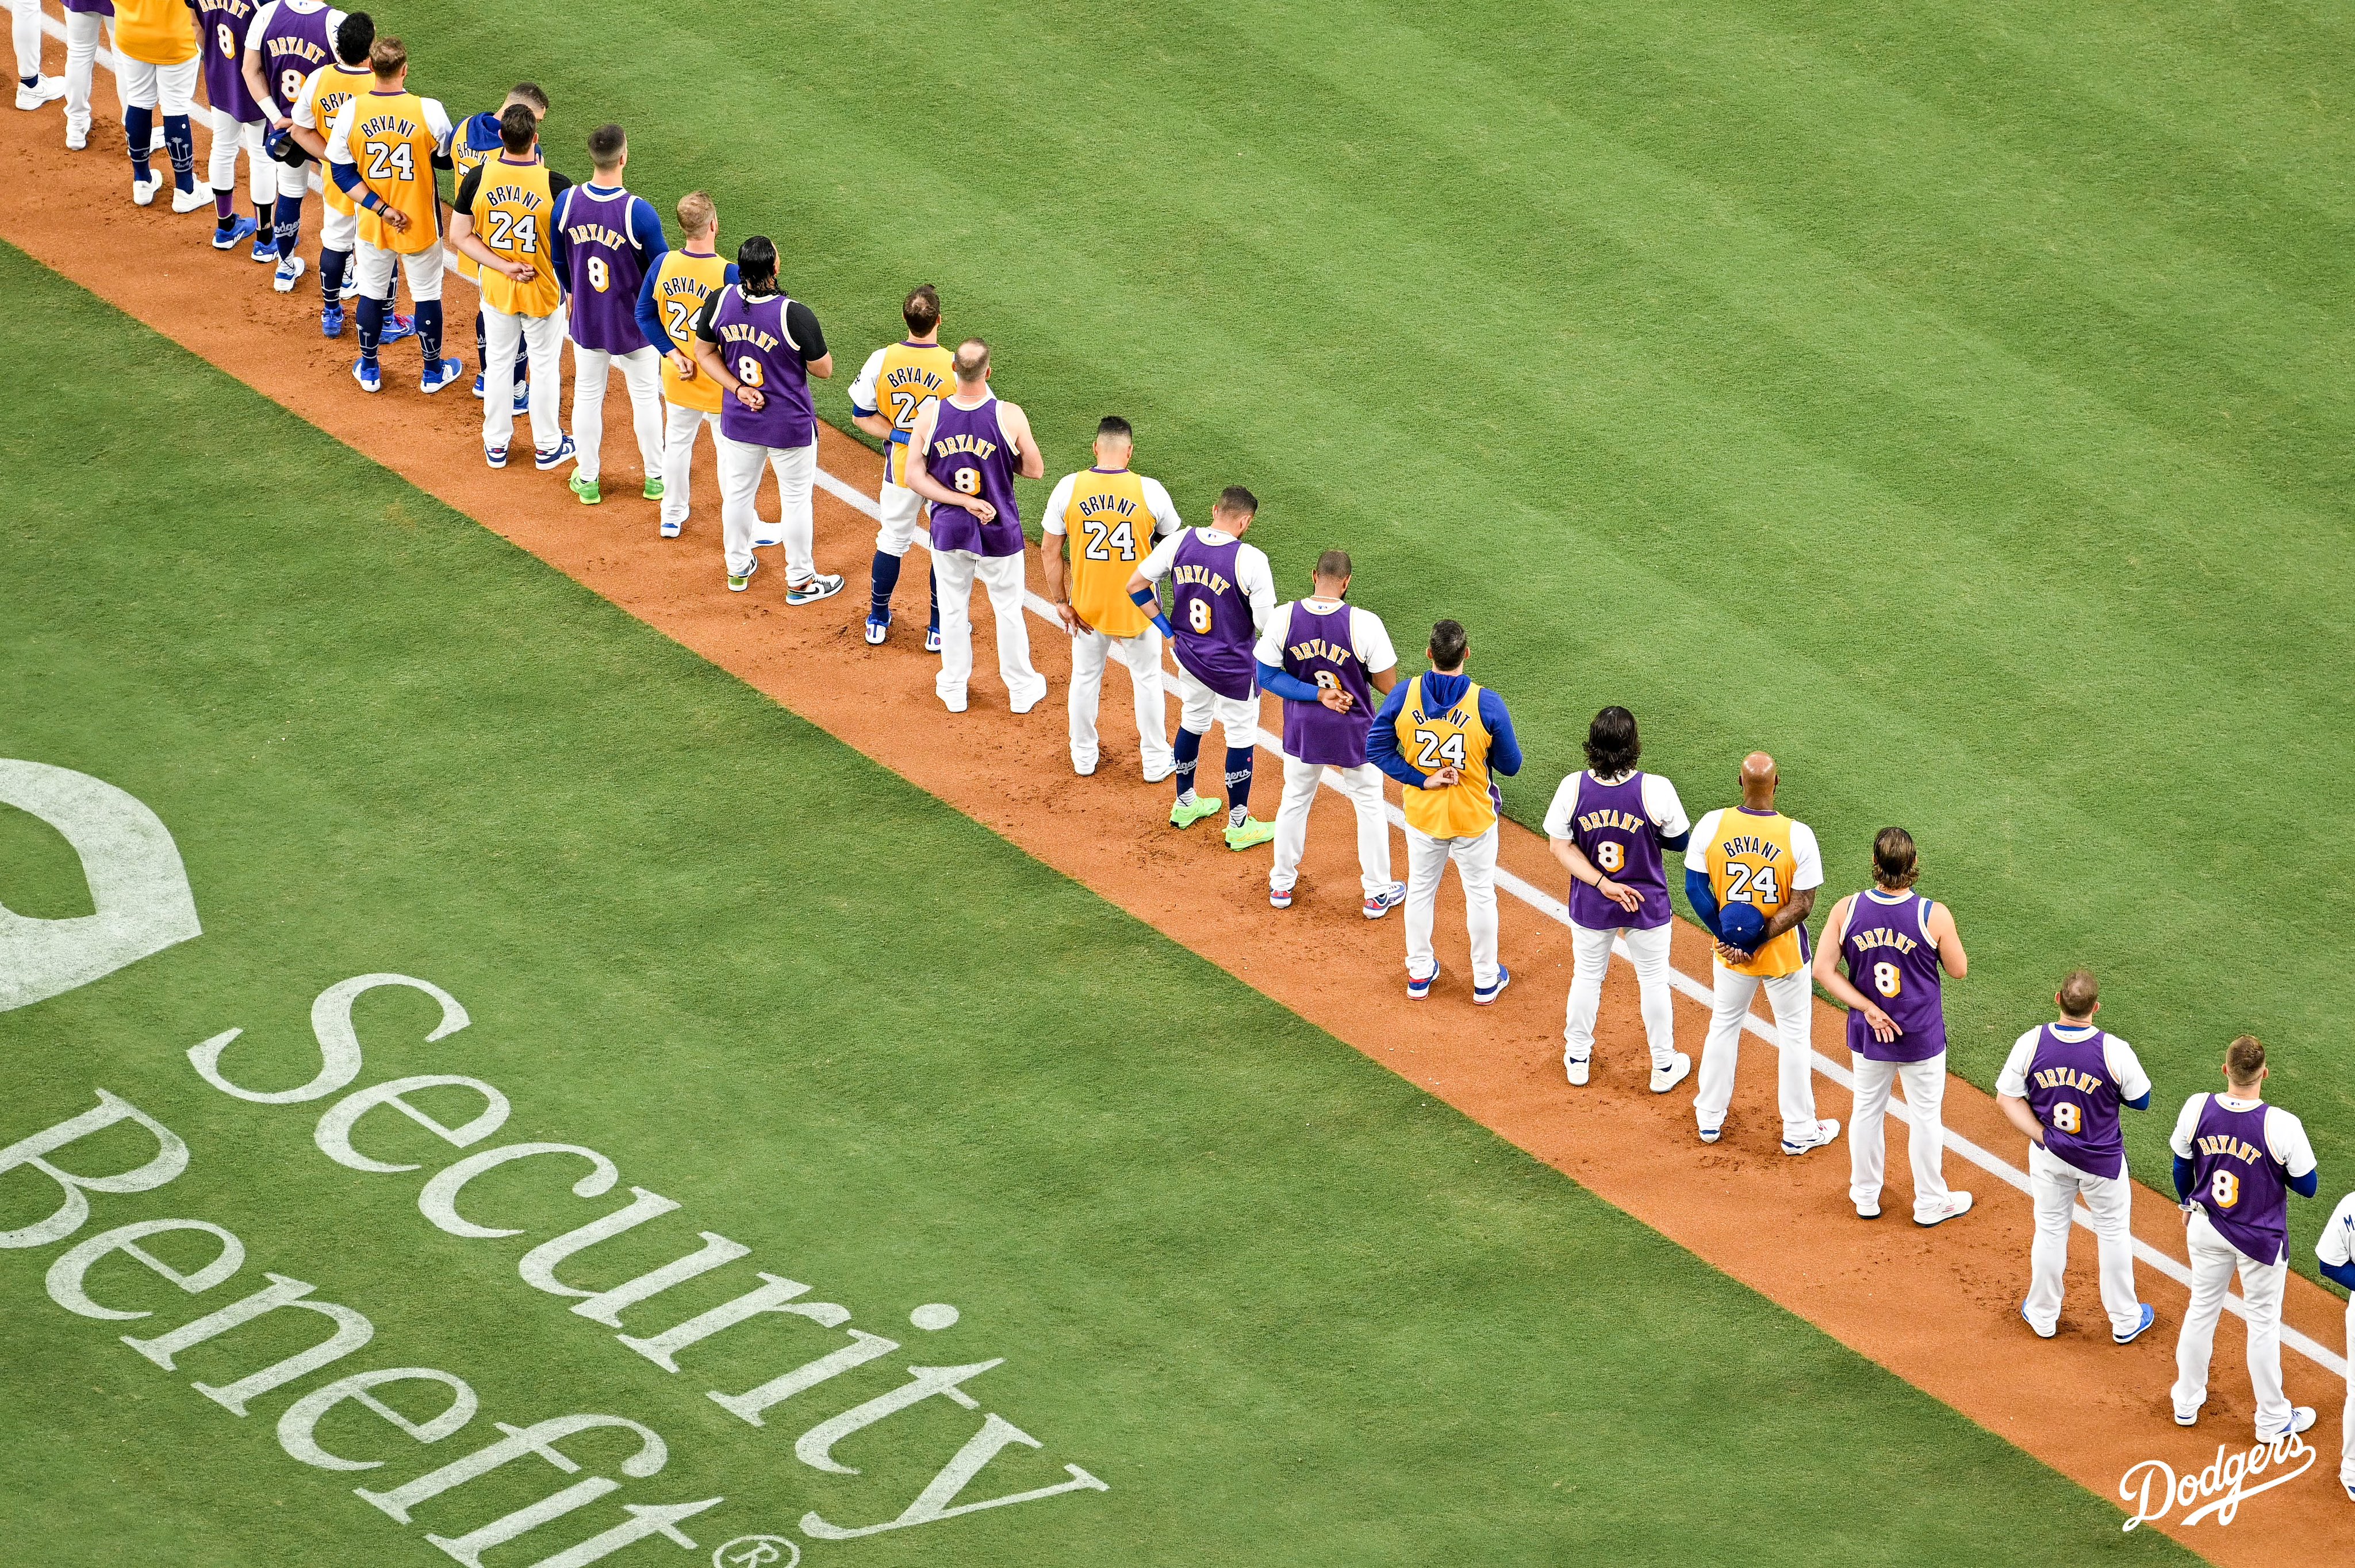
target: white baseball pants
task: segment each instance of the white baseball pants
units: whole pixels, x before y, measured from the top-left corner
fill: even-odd
[[[1385,894],[1392,887],[1390,837],[1380,771],[1370,764],[1351,768],[1333,768],[1334,778],[1355,811],[1362,889],[1368,898]],[[1274,824],[1273,858],[1269,879],[1272,891],[1286,891],[1295,886],[1299,862],[1305,853],[1309,814],[1326,771],[1326,766],[1303,762],[1287,755],[1283,759],[1284,787]]]
[[[2203,1209],[2188,1215],[2186,1242],[2192,1278],[2190,1299],[2177,1346],[2178,1375],[2170,1394],[2178,1415],[2195,1414],[2206,1400],[2213,1337],[2232,1278],[2237,1269],[2246,1308],[2247,1361],[2256,1404],[2255,1435],[2260,1442],[2286,1432],[2294,1410],[2284,1391],[2280,1352],[2280,1337],[2287,1259],[2269,1266],[2258,1264],[2235,1248],[2212,1226]]]
[[[1807,971],[1764,979],[1735,972],[1713,957],[1712,1015],[1698,1070],[1695,1106],[1697,1125],[1704,1130],[1721,1127],[1731,1105],[1745,1016],[1758,990],[1764,988],[1774,1021],[1778,1054],[1778,1102],[1785,1139],[1813,1139],[1817,1118],[1812,1084],[1811,991]]]
[[[242,148],[248,164],[250,199],[258,207],[273,202],[278,183],[272,170],[283,168],[261,151],[266,124],[262,122],[240,122],[223,111],[208,107],[204,112],[211,133],[207,182],[217,192],[233,188],[238,155]]]
[[[880,523],[876,541],[877,552],[898,559],[906,556],[922,524],[922,499],[911,490],[887,481],[880,482],[878,500]]]
[[[632,408],[634,431],[640,449],[643,474],[656,478],[664,473],[665,443],[659,354],[651,345],[619,355],[584,347],[574,342],[573,435],[577,449],[575,476],[591,482],[601,477],[602,412],[609,382],[609,366],[621,368]]]
[[[1849,1137],[1851,1165],[1850,1200],[1859,1206],[1878,1206],[1885,1177],[1886,1153],[1884,1126],[1893,1085],[1902,1081],[1911,1121],[1907,1145],[1914,1188],[1913,1210],[1916,1220],[1932,1218],[1949,1195],[1943,1173],[1943,1100],[1946,1084],[1946,1054],[1942,1051],[1934,1057],[1913,1064],[1872,1060],[1851,1052],[1853,1096]]]
[[[2028,1160],[2035,1227],[2030,1257],[2030,1285],[2023,1305],[2024,1316],[2040,1335],[2056,1330],[2063,1298],[2065,1271],[2076,1199],[2083,1196],[2097,1240],[2101,1299],[2115,1336],[2134,1332],[2140,1321],[2140,1305],[2136,1292],[2130,1222],[2132,1184],[2128,1177],[2105,1178],[2087,1173],[2031,1142]]]
[[[519,339],[528,360],[528,414],[534,450],[548,451],[559,447],[564,437],[559,416],[563,317],[559,313],[535,317],[506,313],[485,303],[482,308],[485,334],[484,440],[486,449],[505,448],[511,444],[514,424],[514,366]]]
[[[1099,758],[1098,717],[1102,687],[1107,659],[1118,662],[1128,672],[1140,741],[1140,757],[1147,782],[1167,779],[1176,767],[1167,731],[1162,655],[1163,639],[1156,627],[1149,625],[1138,636],[1117,638],[1092,630],[1075,634],[1068,699],[1071,752],[1075,769],[1092,770]]]
[[[360,299],[390,300],[396,258],[410,287],[412,301],[421,302],[442,299],[444,260],[443,243],[438,238],[420,252],[405,253],[356,240],[352,294]]]
[[[37,77],[42,76],[42,12],[37,0],[6,0],[11,13],[12,42],[16,57],[17,77]]]
[[[176,64],[156,65],[136,60],[118,50],[115,54],[119,90],[126,106],[154,110],[159,107],[165,115],[189,115],[192,111],[200,74],[200,59],[195,58]]]
[[[112,19],[94,13],[68,12],[64,19],[67,31],[67,50],[65,114],[68,130],[87,135],[92,122],[91,96],[96,55],[102,40],[109,51],[113,48]],[[115,75],[117,107],[126,107],[123,90],[123,77]]]
[[[2342,1459],[2340,1472],[2342,1485],[2355,1489],[2355,1297],[2350,1297],[2346,1317],[2346,1328],[2349,1372],[2349,1389],[2342,1422]]]
[[[1207,736],[1214,722],[1222,726],[1227,746],[1231,749],[1251,750],[1257,743],[1259,711],[1256,697],[1229,698],[1210,689],[1190,673],[1180,662],[1178,667],[1177,688],[1181,706],[1180,726],[1186,733]]]
[[[357,211],[338,211],[335,207],[324,205],[320,227],[320,244],[323,250],[333,250],[347,254],[355,254],[357,245]],[[300,171],[286,171],[299,178]]]
[[[1593,929],[1572,923],[1573,973],[1568,998],[1564,1031],[1565,1060],[1591,1060],[1596,1018],[1614,938],[1624,937],[1638,983],[1640,1013],[1654,1069],[1666,1069],[1674,1059],[1673,995],[1670,980],[1670,924],[1646,929]]]
[[[1405,831],[1408,872],[1404,910],[1407,973],[1411,980],[1428,980],[1438,967],[1433,942],[1435,905],[1440,881],[1449,861],[1455,863],[1465,896],[1471,965],[1476,989],[1493,989],[1498,980],[1498,918],[1494,884],[1498,835],[1495,823],[1477,836],[1445,839],[1432,837],[1410,826]]]
[[[689,514],[690,483],[693,450],[698,431],[709,426],[717,443],[720,414],[666,402],[666,422],[663,458],[660,471],[665,491],[660,505],[660,521],[666,525],[683,525]]]
[[[726,569],[730,577],[749,575],[754,568],[754,540],[770,536],[758,517],[755,500],[763,467],[774,470],[781,493],[781,518],[774,532],[782,543],[788,588],[815,577],[813,492],[816,449],[815,439],[805,447],[782,449],[736,441],[715,430]]]
[[[932,569],[940,594],[942,652],[935,693],[953,712],[965,708],[973,666],[971,595],[976,578],[984,585],[993,612],[1001,678],[1008,690],[1010,705],[1017,713],[1028,712],[1047,695],[1048,682],[1031,664],[1026,622],[1025,554],[986,557],[969,551],[932,551]]]

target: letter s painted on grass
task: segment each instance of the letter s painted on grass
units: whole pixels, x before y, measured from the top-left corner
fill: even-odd
[[[13,1010],[69,991],[202,933],[184,863],[169,832],[148,807],[118,788],[80,772],[26,760],[0,759],[0,800],[38,818],[59,831],[79,855],[94,906],[91,915],[55,919],[27,916],[0,906],[0,1011]]]

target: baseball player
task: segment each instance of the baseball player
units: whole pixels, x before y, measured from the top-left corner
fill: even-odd
[[[397,258],[416,307],[416,329],[424,356],[420,389],[430,396],[458,379],[464,364],[442,355],[443,252],[434,169],[450,167],[449,148],[453,127],[441,103],[407,90],[408,53],[400,39],[378,37],[369,50],[372,87],[340,108],[327,137],[327,168],[338,186],[358,205],[355,270],[358,304],[360,356],[353,374],[365,392],[377,393],[382,383],[378,355]]]
[[[2194,1425],[2206,1397],[2214,1332],[2232,1278],[2238,1272],[2246,1310],[2246,1355],[2256,1404],[2255,1440],[2264,1444],[2307,1430],[2317,1419],[2313,1407],[2293,1406],[2283,1390],[2280,1337],[2286,1274],[2286,1206],[2289,1193],[2310,1198],[2318,1192],[2320,1174],[2307,1137],[2297,1117],[2263,1101],[2262,1086],[2269,1075],[2264,1046],[2254,1036],[2241,1035],[2229,1044],[2223,1065],[2226,1094],[2195,1093],[2185,1104],[2171,1138],[2176,1190],[2187,1215],[2186,1241],[2191,1272],[2191,1298],[2177,1344],[2177,1378],[2170,1392],[2177,1425]]]
[[[2317,1242],[2317,1256],[2322,1276],[2355,1293],[2355,1192],[2351,1192],[2338,1205]],[[2355,1502],[2355,1294],[2350,1294],[2346,1327],[2349,1359],[2349,1394],[2342,1420],[2342,1455],[2339,1478],[2350,1500]]]
[[[1948,1190],[1943,1173],[1943,1102],[1946,1074],[1946,1034],[1943,1013],[1942,977],[1963,979],[1968,963],[1950,909],[1913,891],[1918,875],[1918,847],[1905,829],[1881,829],[1874,842],[1874,885],[1835,904],[1812,965],[1816,982],[1848,1008],[1846,1033],[1852,1065],[1853,1104],[1850,1129],[1851,1199],[1859,1218],[1879,1218],[1885,1167],[1884,1124],[1892,1085],[1902,1078],[1911,1119],[1908,1145],[1913,1181],[1913,1218],[1917,1226],[1931,1227],[1969,1212],[1972,1193]]]
[[[506,110],[518,104],[526,105],[543,124],[549,109],[545,91],[534,82],[517,82],[496,108],[472,115],[454,128],[452,143],[452,164],[457,180],[462,182],[472,169],[499,155],[504,150],[501,123]],[[519,415],[527,411],[528,384],[527,345],[519,338],[511,374],[516,396],[513,412]],[[473,395],[479,399],[485,397],[486,324],[478,299],[475,324],[477,372],[473,384]],[[479,284],[478,261],[453,249],[448,260],[462,276]]]
[[[948,397],[934,399],[920,410],[908,443],[906,486],[927,502],[933,566],[941,600],[941,667],[936,676],[936,693],[952,714],[966,711],[972,663],[971,593],[976,578],[985,586],[995,619],[1000,673],[1015,714],[1029,713],[1047,695],[1048,683],[1031,665],[1025,619],[1024,540],[1013,483],[1015,477],[1044,478],[1045,461],[1022,409],[991,394],[991,355],[986,343],[975,337],[960,344],[952,364],[957,385]]]
[[[687,518],[693,448],[698,430],[709,424],[717,437],[722,406],[718,383],[698,372],[692,347],[694,321],[709,296],[739,280],[737,267],[719,257],[717,207],[707,194],[697,190],[681,198],[676,209],[683,234],[683,247],[664,252],[644,279],[636,307],[640,328],[649,342],[665,347],[662,374],[666,422],[661,482],[660,537],[678,537]]]
[[[92,123],[91,98],[96,56],[102,42],[111,54],[113,49],[112,0],[63,0],[67,50],[64,92],[65,139],[69,150],[86,150]],[[28,19],[37,39],[40,15],[38,0],[10,0],[20,27]],[[128,105],[123,97],[122,76],[114,76],[118,106],[127,124]],[[23,103],[25,93],[20,78],[19,108],[38,107]]]
[[[472,168],[459,183],[451,222],[450,247],[477,261],[489,352],[489,381],[484,404],[484,444],[487,466],[503,469],[507,460],[517,399],[511,382],[517,342],[522,343],[530,366],[527,404],[530,416],[536,467],[544,471],[562,466],[570,448],[559,422],[563,323],[561,314],[568,242],[556,216],[570,182],[547,166],[537,146],[538,118],[527,104],[512,104],[502,113],[502,154]]]
[[[590,183],[571,186],[558,198],[557,225],[564,235],[570,297],[569,334],[574,347],[573,439],[579,452],[570,489],[583,504],[599,505],[603,406],[612,366],[622,370],[641,457],[644,498],[661,500],[664,451],[660,357],[639,326],[636,309],[643,282],[669,246],[653,205],[629,192],[620,183],[629,154],[623,127],[608,123],[591,133],[588,146],[594,168]]]
[[[1583,748],[1589,768],[1564,778],[1549,807],[1543,821],[1551,852],[1573,879],[1567,905],[1572,933],[1573,972],[1566,1008],[1564,1065],[1569,1084],[1583,1087],[1590,1080],[1594,1025],[1614,938],[1625,940],[1638,981],[1640,1013],[1651,1055],[1650,1091],[1666,1094],[1690,1074],[1690,1055],[1675,1051],[1670,967],[1670,906],[1663,852],[1686,850],[1692,829],[1674,787],[1666,778],[1635,769],[1642,751],[1636,719],[1625,707],[1609,706],[1596,714]]]
[[[1167,490],[1159,482],[1133,471],[1134,436],[1129,420],[1116,415],[1103,418],[1093,444],[1094,466],[1059,480],[1042,514],[1041,562],[1047,595],[1074,642],[1068,700],[1071,755],[1075,774],[1092,776],[1098,764],[1097,718],[1106,659],[1120,662],[1129,672],[1145,781],[1161,783],[1174,772],[1163,684],[1162,635],[1147,614],[1129,598],[1128,583],[1155,543],[1184,526]]]
[[[1241,540],[1256,517],[1256,497],[1239,484],[1223,490],[1212,508],[1210,524],[1166,536],[1128,581],[1130,599],[1150,615],[1175,652],[1181,712],[1173,760],[1177,793],[1169,825],[1182,830],[1220,812],[1221,801],[1196,795],[1195,778],[1202,742],[1215,720],[1222,726],[1226,741],[1227,845],[1239,852],[1271,841],[1274,824],[1250,817],[1249,805],[1258,722],[1255,645],[1273,617],[1276,597],[1266,555]],[[1162,616],[1156,586],[1166,577],[1173,585],[1171,616]]]
[[[241,71],[243,46],[257,0],[186,0],[196,15],[208,127],[211,132],[208,179],[217,212],[213,248],[226,251],[250,238],[250,260],[263,264],[277,260],[272,224],[280,164],[264,154],[265,113],[253,98]],[[254,217],[244,217],[236,213],[235,167],[240,150],[245,154]]]
[[[18,79],[16,101],[17,110],[30,111],[67,96],[67,83],[61,79],[43,75],[41,68],[42,37],[42,14],[38,0],[8,0]]]
[[[126,136],[133,175],[133,199],[137,206],[153,205],[164,178],[150,168],[151,134],[157,109],[161,108],[165,146],[172,164],[175,187],[171,204],[174,213],[195,212],[211,204],[211,191],[194,181],[191,117],[201,67],[194,15],[184,0],[121,0],[116,12],[115,38],[116,73],[125,106]]]
[[[1459,622],[1445,619],[1434,624],[1427,648],[1429,670],[1389,692],[1370,727],[1369,760],[1401,783],[1408,858],[1405,927],[1408,996],[1426,999],[1440,969],[1433,947],[1433,911],[1442,874],[1452,860],[1465,895],[1476,1006],[1493,1003],[1512,980],[1498,959],[1495,878],[1500,792],[1492,779],[1518,774],[1523,758],[1502,697],[1464,674],[1469,639]]]
[[[323,159],[326,124],[315,125],[317,147],[293,132],[314,73],[339,63],[335,47],[346,15],[316,0],[263,0],[247,26],[240,68],[251,102],[265,113],[272,137],[292,140],[322,163],[323,191],[334,189]],[[273,154],[271,235],[278,266],[272,281],[274,291],[292,292],[304,265],[297,252],[303,201],[308,186],[308,167]],[[343,288],[344,278],[323,264],[329,259],[323,254],[322,287]],[[365,65],[364,59],[346,55],[341,61],[347,66]],[[375,29],[371,21],[365,30],[372,46]]]
[[[306,185],[306,162],[290,159],[293,151],[326,168],[326,133],[344,104],[372,88],[374,78],[368,58],[375,39],[374,23],[366,12],[344,16],[333,35],[335,54],[330,63],[312,72],[303,84],[283,136],[293,150],[278,158],[298,185]],[[321,329],[326,338],[340,337],[346,314],[343,300],[357,244],[358,207],[352,197],[330,178],[323,182],[318,278],[322,299]],[[394,313],[389,284],[380,345],[414,334],[414,318]],[[290,281],[301,274],[303,260],[292,255],[280,262],[280,275]],[[293,222],[299,230],[299,196]],[[281,242],[291,245],[293,237],[283,237]]]
[[[911,291],[902,302],[906,338],[873,351],[850,389],[854,422],[864,431],[886,441],[886,468],[879,494],[880,521],[871,568],[870,606],[863,631],[868,645],[880,645],[886,639],[891,619],[890,601],[906,556],[922,519],[922,500],[904,484],[909,442],[918,417],[928,406],[954,391],[953,353],[938,342],[942,309],[936,289],[927,283]],[[927,569],[931,606],[924,645],[928,653],[941,651],[939,580]]]
[[[728,589],[743,592],[759,565],[753,550],[760,538],[755,497],[763,466],[774,469],[781,494],[780,533],[785,555],[788,605],[815,602],[840,592],[844,579],[815,569],[813,493],[817,436],[807,376],[831,377],[834,364],[816,317],[807,305],[786,296],[778,285],[776,248],[766,236],[753,236],[739,246],[738,282],[711,291],[695,320],[698,373],[711,376],[724,395],[717,442]]]
[[[2095,976],[2081,968],[2067,975],[2055,996],[2060,1022],[2031,1028],[2017,1040],[1997,1081],[1998,1107],[2030,1141],[2028,1164],[2035,1218],[2029,1292],[2019,1310],[2033,1332],[2047,1340],[2057,1332],[2075,1202],[2083,1197],[2097,1240],[2101,1297],[2116,1344],[2129,1344],[2155,1322],[2155,1309],[2137,1300],[2134,1277],[2130,1181],[2126,1172],[2119,1110],[2149,1108],[2152,1084],[2127,1042],[2096,1028],[2092,1021],[2100,1005]]]
[[[1273,834],[1270,904],[1278,910],[1292,906],[1309,812],[1327,766],[1355,810],[1365,919],[1380,919],[1405,898],[1406,885],[1391,878],[1391,850],[1380,771],[1368,761],[1367,741],[1374,719],[1373,694],[1389,694],[1395,683],[1396,654],[1380,617],[1345,602],[1353,566],[1345,551],[1327,550],[1315,566],[1310,597],[1275,609],[1267,620],[1256,651],[1258,684],[1284,701],[1283,726],[1284,787]]]
[[[1700,1140],[1716,1143],[1732,1098],[1744,1017],[1763,983],[1773,1013],[1778,1047],[1778,1095],[1784,1154],[1796,1157],[1834,1141],[1840,1128],[1837,1119],[1817,1118],[1813,1090],[1806,922],[1823,878],[1817,840],[1809,827],[1778,812],[1774,804],[1780,774],[1773,758],[1761,751],[1744,758],[1740,773],[1742,806],[1707,812],[1696,827],[1686,855],[1686,888],[1695,914],[1718,940],[1713,968],[1712,1015],[1700,1065],[1695,1110]]]

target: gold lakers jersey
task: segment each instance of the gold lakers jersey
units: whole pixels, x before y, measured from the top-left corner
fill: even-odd
[[[1149,617],[1128,596],[1127,584],[1152,546],[1156,522],[1147,503],[1142,480],[1133,471],[1088,470],[1074,476],[1073,489],[1060,521],[1070,540],[1071,602],[1082,620],[1097,631],[1119,638],[1135,637],[1150,624]]]
[[[1776,812],[1756,813],[1736,807],[1722,811],[1706,854],[1711,890],[1721,907],[1731,903],[1749,903],[1769,920],[1796,895],[1792,882],[1796,867],[1790,819]],[[1737,973],[1771,979],[1796,972],[1808,965],[1801,927],[1796,927],[1761,947],[1746,963],[1728,966]]]
[[[447,139],[447,129],[432,124],[425,101],[413,93],[372,88],[355,98],[346,110],[352,117],[346,146],[364,185],[385,205],[405,213],[410,218],[407,229],[397,231],[380,217],[363,207],[357,214],[358,239],[371,247],[412,255],[431,249],[439,239],[440,206],[432,161]]]
[[[920,414],[931,401],[952,395],[954,388],[954,353],[941,344],[900,342],[885,348],[876,380],[877,410],[891,420],[893,431],[886,455],[886,482],[905,484],[907,443]]]
[[[456,183],[461,185],[472,170],[502,154],[503,148],[497,144],[486,149],[473,148],[464,134],[453,136],[451,153]],[[465,278],[479,281],[479,264],[474,258],[453,249],[446,260]]]
[[[1401,756],[1425,775],[1452,765],[1462,772],[1460,782],[1442,789],[1402,789],[1402,809],[1408,826],[1434,839],[1476,838],[1496,824],[1497,815],[1487,763],[1491,739],[1479,710],[1480,685],[1468,682],[1457,702],[1435,713],[1424,700],[1426,676],[1418,675],[1410,682],[1395,725]]]
[[[114,46],[131,60],[152,66],[180,65],[198,58],[199,49],[194,14],[185,0],[117,0],[114,21]]]
[[[693,323],[709,294],[724,285],[728,263],[717,254],[702,255],[672,249],[658,261],[654,281],[654,297],[660,322],[671,347],[694,357]],[[661,371],[663,394],[667,401],[682,408],[710,413],[720,412],[722,394],[719,382],[705,374],[684,379],[666,354]]]
[[[474,232],[485,245],[508,261],[527,264],[536,270],[530,281],[519,282],[491,268],[481,270],[480,284],[483,304],[506,314],[538,318],[552,315],[562,303],[562,290],[555,272],[551,252],[553,202],[549,168],[542,163],[511,164],[504,155],[482,164],[469,217]]]
[[[351,69],[337,63],[323,67],[313,73],[306,85],[304,104],[308,112],[307,127],[318,131],[323,138],[329,133],[343,105],[373,84],[373,73],[366,68]],[[329,210],[346,215],[354,213],[357,203],[330,177],[324,180],[323,198]]]

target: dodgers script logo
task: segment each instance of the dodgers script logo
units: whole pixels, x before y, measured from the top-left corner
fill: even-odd
[[[2218,1446],[2215,1458],[2201,1470],[2179,1475],[2162,1460],[2146,1460],[2129,1468],[2118,1488],[2121,1499],[2135,1505],[2136,1512],[2122,1528],[2129,1532],[2147,1522],[2162,1522],[2178,1505],[2190,1510],[2179,1522],[2187,1527],[2211,1518],[2222,1527],[2232,1524],[2243,1501],[2295,1479],[2312,1467],[2317,1451],[2294,1434],[2228,1456],[2222,1444]],[[2269,1471],[2275,1472],[2257,1484],[2250,1484],[2255,1477]],[[2193,1509],[2203,1498],[2215,1499]]]

